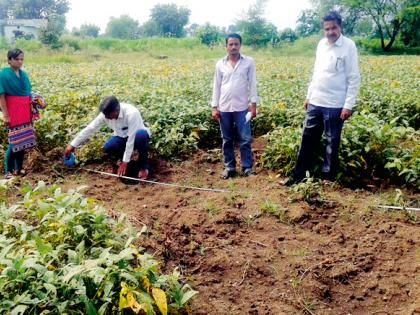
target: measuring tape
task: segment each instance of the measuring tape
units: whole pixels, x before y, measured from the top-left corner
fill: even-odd
[[[229,192],[228,190],[218,189],[205,188],[189,186],[182,185],[169,183],[159,182],[155,181],[147,180],[125,176],[121,176],[114,174],[95,170],[86,168],[80,168],[83,170],[90,172],[97,173],[103,175],[121,178],[152,184],[164,186],[180,188],[196,190],[211,192],[227,193]]]

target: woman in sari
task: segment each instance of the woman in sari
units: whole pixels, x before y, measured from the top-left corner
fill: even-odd
[[[0,75],[0,106],[3,113],[3,120],[8,130],[9,144],[6,151],[4,164],[5,170],[5,177],[10,178],[14,175],[24,175],[23,162],[25,149],[29,148],[35,145],[35,141],[32,124],[32,118],[30,101],[31,89],[31,85],[28,76],[21,68],[23,64],[24,54],[22,50],[18,49],[13,49],[8,51],[7,57],[9,66],[1,70]]]

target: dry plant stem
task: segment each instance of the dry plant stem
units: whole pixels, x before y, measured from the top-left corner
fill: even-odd
[[[244,282],[246,275],[247,272],[249,268],[250,262],[249,260],[248,260],[245,265],[244,271],[242,277],[241,281],[238,283],[236,283],[232,286],[239,286]]]
[[[267,247],[269,246],[265,244],[257,241],[251,240],[249,241],[253,243],[254,243],[263,247]]]

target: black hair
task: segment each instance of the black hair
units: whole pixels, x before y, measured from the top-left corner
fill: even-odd
[[[336,21],[337,25],[341,27],[342,23],[342,18],[340,14],[338,12],[334,11],[329,11],[322,19],[322,23],[329,21]]]
[[[7,54],[8,61],[9,60],[18,58],[19,55],[23,54],[23,51],[20,49],[16,48],[14,49],[10,49]]]
[[[99,108],[100,111],[106,116],[120,108],[120,104],[118,100],[115,96],[106,96],[101,102]]]
[[[229,37],[230,38],[234,38],[239,39],[240,44],[242,44],[242,38],[239,34],[235,33],[231,33],[227,35],[225,39],[226,45],[227,45]]]

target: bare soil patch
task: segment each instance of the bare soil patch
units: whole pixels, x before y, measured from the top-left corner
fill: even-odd
[[[148,184],[126,185],[117,179],[75,170],[64,171],[35,169],[29,176],[30,180],[46,180],[70,188],[87,184],[86,195],[100,201],[113,215],[126,214],[136,227],[148,226],[148,233],[138,242],[149,252],[153,253],[161,262],[161,269],[167,273],[177,267],[199,293],[193,301],[191,314],[407,314],[420,314],[420,225],[415,216],[402,212],[384,212],[372,207],[394,189],[382,191],[353,190],[331,186],[323,186],[323,201],[310,203],[301,200],[291,201],[292,191],[281,184],[275,173],[257,169],[257,175],[247,178],[239,177],[225,181],[218,178],[222,167],[217,152],[198,152],[190,160],[175,163],[156,161],[153,179],[158,181],[227,189],[229,193],[215,193],[164,187]],[[405,191],[410,198],[419,200],[419,194]],[[106,170],[105,165],[92,165],[95,169]]]

